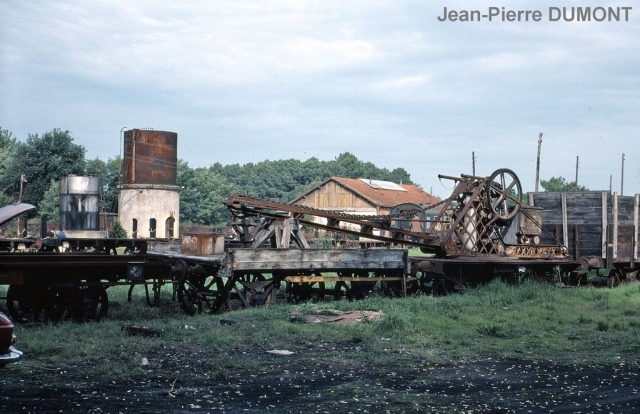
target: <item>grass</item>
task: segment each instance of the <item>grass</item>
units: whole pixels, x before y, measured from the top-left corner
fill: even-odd
[[[127,302],[127,287],[109,287],[110,307],[108,318],[98,323],[78,323],[66,322],[56,325],[17,326],[18,348],[25,352],[25,364],[33,364],[43,368],[90,365],[114,378],[134,376],[144,370],[139,361],[152,354],[161,359],[176,352],[217,355],[215,368],[220,376],[240,366],[247,368],[256,363],[254,358],[231,358],[229,352],[240,354],[271,349],[331,349],[339,357],[341,349],[349,350],[358,349],[357,359],[377,364],[393,364],[396,355],[407,353],[436,363],[460,358],[469,359],[484,356],[498,356],[572,363],[608,363],[637,360],[640,331],[640,284],[636,283],[613,289],[587,287],[563,288],[531,282],[513,285],[495,281],[486,286],[443,297],[419,296],[397,299],[374,296],[361,301],[341,301],[321,303],[281,304],[216,315],[186,316],[171,299],[170,287],[163,287],[160,307],[147,307],[143,288],[135,288],[132,303]],[[344,310],[371,310],[383,312],[383,320],[343,325],[313,324],[302,321],[290,322],[290,315],[295,307],[303,316],[319,308]],[[121,330],[123,325],[147,326],[162,330],[160,337],[130,336]],[[221,324],[220,319],[231,320],[231,324]],[[0,287],[0,295],[4,296],[5,287]]]

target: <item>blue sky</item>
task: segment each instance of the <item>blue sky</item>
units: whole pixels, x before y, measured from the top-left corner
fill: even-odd
[[[438,180],[437,175],[471,174],[472,152],[476,154],[476,175],[489,175],[498,168],[511,168],[521,179],[524,191],[534,191],[538,132],[543,132],[540,179],[562,176],[572,182],[579,156],[579,183],[593,190],[621,190],[622,153],[625,157],[624,194],[640,193],[640,2],[629,0],[620,3],[601,0],[587,5],[594,7],[632,7],[628,21],[550,22],[548,7],[587,6],[582,1],[396,1],[88,1],[0,0],[0,126],[24,141],[30,132],[41,134],[57,127],[72,132],[75,142],[85,147],[89,158],[111,159],[120,153],[120,130],[125,126],[178,132],[178,156],[192,167],[290,158],[331,160],[344,151],[385,168],[404,167],[424,189],[442,197],[449,195],[452,183]],[[541,10],[542,21],[439,22],[444,10],[489,10],[490,6],[518,10]]]

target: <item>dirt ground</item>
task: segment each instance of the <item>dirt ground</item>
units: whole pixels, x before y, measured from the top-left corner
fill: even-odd
[[[393,366],[375,366],[358,358],[359,348],[351,344],[340,347],[329,345],[323,353],[316,349],[293,349],[291,355],[277,355],[260,348],[250,353],[228,350],[212,355],[210,351],[174,352],[160,351],[141,360],[145,373],[132,380],[122,381],[95,374],[91,366],[41,367],[34,361],[27,360],[1,369],[0,412],[15,413],[57,412],[98,413],[167,413],[215,412],[232,413],[392,413],[415,412],[514,413],[540,412],[591,413],[636,413],[640,406],[640,365],[621,362],[610,365],[569,365],[488,357],[470,361],[456,361],[440,364],[430,363],[410,354],[392,354]],[[234,361],[249,357],[242,364],[243,370],[233,369]]]

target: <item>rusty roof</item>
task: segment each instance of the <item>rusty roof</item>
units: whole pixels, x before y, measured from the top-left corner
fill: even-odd
[[[340,185],[350,190],[366,200],[373,205],[381,207],[390,208],[404,203],[425,204],[433,204],[440,201],[438,198],[429,194],[417,186],[410,184],[399,184],[404,191],[391,190],[373,187],[367,183],[368,179],[356,179],[333,176],[323,182],[313,189],[291,201],[291,205],[303,198],[317,189],[325,185],[330,181],[334,181]]]

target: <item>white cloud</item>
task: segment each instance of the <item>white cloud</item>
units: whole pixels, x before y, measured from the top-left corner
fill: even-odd
[[[403,167],[426,188],[439,185],[436,174],[470,173],[472,151],[476,152],[478,170],[488,174],[500,167],[512,167],[527,186],[532,187],[538,131],[544,132],[543,175],[572,177],[576,155],[580,155],[582,184],[595,189],[618,173],[621,153],[626,152],[630,172],[638,162],[636,139],[640,134],[636,110],[640,96],[638,12],[634,9],[633,22],[608,24],[588,23],[509,22],[443,23],[436,21],[442,6],[418,1],[381,2],[295,1],[188,2],[134,1],[85,2],[77,1],[0,1],[0,125],[21,138],[57,127],[70,130],[91,156],[109,157],[117,155],[119,130],[124,126],[171,130],[179,133],[179,156],[195,166],[221,162],[255,162],[265,158],[331,158],[347,150],[364,159],[390,168]],[[526,1],[511,6],[544,10],[558,2]],[[629,180],[626,192],[640,192],[640,182]],[[488,1],[473,3],[476,8],[495,6]],[[461,7],[469,3],[449,3],[448,8]],[[577,0],[562,5],[582,5]]]

